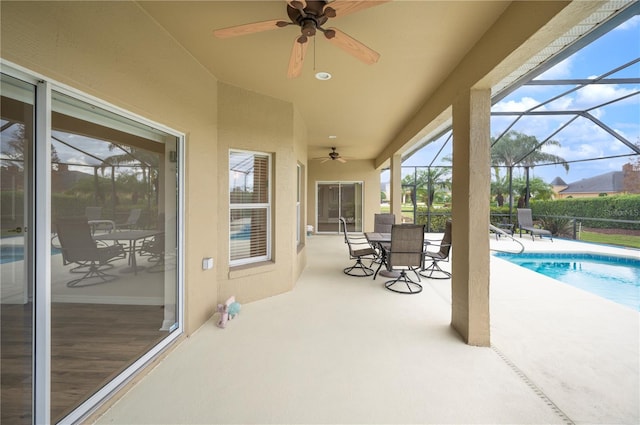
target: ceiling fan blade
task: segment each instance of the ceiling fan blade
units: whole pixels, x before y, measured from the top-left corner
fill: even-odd
[[[327,36],[328,41],[367,64],[372,64],[377,62],[380,58],[380,54],[369,48],[360,42],[354,39],[345,33],[335,28],[329,28],[325,33]],[[332,37],[328,37],[330,33],[334,33]]]
[[[340,157],[336,158],[336,160],[342,163],[346,163],[347,161],[344,159]]]
[[[288,67],[287,75],[290,79],[298,77],[302,71],[303,63],[308,44],[306,41],[302,43],[298,41],[302,36],[297,36],[292,49]]]
[[[330,160],[330,158],[325,158],[321,160],[320,163],[321,164],[326,162]]]
[[[215,30],[212,33],[218,38],[227,38],[249,34],[275,29],[290,24],[278,19],[277,20],[263,21],[236,26]]]
[[[336,17],[340,17],[363,10],[372,7],[389,2],[390,0],[371,1],[367,0],[356,1],[342,0],[337,0],[326,4],[325,9],[329,8],[333,9],[336,13]]]

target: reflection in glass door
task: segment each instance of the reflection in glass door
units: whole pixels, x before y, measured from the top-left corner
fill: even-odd
[[[317,232],[322,233],[337,233],[340,231],[339,224],[339,218],[344,216],[349,231],[362,232],[363,192],[363,182],[317,182],[317,209],[316,224]]]
[[[32,84],[2,73],[0,121],[0,424],[75,423],[181,333],[180,242],[180,136],[52,89],[50,82],[42,81]]]
[[[178,197],[178,137],[59,92],[52,91],[51,143],[52,209],[51,215],[52,245],[59,250],[51,257],[51,419],[56,422],[71,415],[96,393],[108,393],[105,384],[121,373],[178,328],[177,229]]]
[[[1,385],[0,402],[0,423],[27,424],[32,423],[33,357],[33,275],[32,271],[33,255],[33,246],[28,229],[32,227],[32,217],[26,214],[34,210],[31,206],[32,155],[34,143],[34,110],[35,86],[3,75],[1,82],[0,185],[0,258],[0,381]]]

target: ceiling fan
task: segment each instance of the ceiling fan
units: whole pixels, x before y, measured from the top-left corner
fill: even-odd
[[[329,42],[342,49],[356,58],[367,64],[372,64],[378,61],[380,54],[336,28],[323,28],[329,19],[343,16],[384,3],[390,0],[376,1],[362,0],[358,1],[340,0],[329,1],[325,0],[287,0],[286,10],[290,21],[276,20],[263,21],[214,30],[213,34],[219,38],[226,38],[255,33],[285,27],[291,25],[296,25],[300,27],[301,35],[296,36],[291,53],[288,68],[288,78],[295,78],[300,76],[309,38],[314,36],[317,31],[321,31]]]
[[[336,160],[339,162],[344,163],[348,162],[336,151],[336,147],[331,147],[331,151],[328,155],[328,157],[314,158],[315,159],[321,160],[321,164],[331,160]]]

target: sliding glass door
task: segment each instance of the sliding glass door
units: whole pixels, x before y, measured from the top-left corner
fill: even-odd
[[[181,137],[144,120],[42,81],[29,84],[30,76],[2,74],[0,185],[0,274],[0,373],[0,422],[15,424],[77,422],[181,333],[182,295],[180,274]]]
[[[339,222],[339,217],[344,217],[349,231],[362,232],[363,194],[363,182],[318,182],[316,190],[317,196],[317,204],[316,227],[318,233],[337,233],[340,231]]]

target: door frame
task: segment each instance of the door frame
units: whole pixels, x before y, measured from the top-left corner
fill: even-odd
[[[184,333],[184,222],[185,188],[184,166],[185,134],[123,109],[42,75],[0,58],[3,74],[34,85],[36,89],[34,111],[35,123],[31,174],[28,178],[30,195],[29,202],[36,207],[24,212],[28,230],[24,241],[33,247],[29,252],[33,260],[28,267],[33,284],[32,397],[32,423],[51,423],[51,303],[51,201],[52,197],[51,182],[51,129],[52,91],[59,92],[165,132],[177,138],[178,195],[177,200],[177,245],[178,249],[176,261],[177,285],[177,327],[165,338],[135,361],[58,423],[76,423],[91,414],[98,405],[106,400],[168,346],[178,339]],[[48,170],[43,173],[37,170]]]
[[[364,180],[355,181],[347,180],[343,181],[331,180],[329,181],[315,181],[315,210],[314,221],[316,233],[323,234],[339,234],[341,233],[338,219],[336,222],[336,227],[335,231],[320,231],[318,216],[319,217],[320,202],[318,198],[319,194],[319,189],[321,185],[327,185],[331,184],[338,185],[339,189],[338,198],[339,207],[338,205],[339,217],[342,216],[342,185],[351,184],[360,185],[361,189],[361,200],[360,217],[354,217],[355,220],[363,225],[364,203],[364,195],[365,191],[364,186]]]

